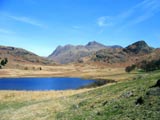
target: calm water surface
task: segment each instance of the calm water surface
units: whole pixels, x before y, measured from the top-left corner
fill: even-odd
[[[85,80],[78,78],[0,78],[0,90],[59,90],[76,89],[86,85],[90,84],[94,82],[94,80]]]

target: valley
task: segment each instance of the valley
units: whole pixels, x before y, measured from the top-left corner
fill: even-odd
[[[139,41],[124,48],[120,47],[119,46],[99,49],[86,55],[77,58],[77,53],[70,55],[76,59],[68,63],[68,58],[66,64],[42,57],[23,49],[11,47],[0,47],[0,55],[1,61],[6,58],[8,61],[6,65],[2,65],[0,72],[0,78],[10,78],[41,77],[45,78],[52,77],[65,77],[89,79],[100,80],[114,80],[115,82],[106,84],[99,87],[95,86],[83,88],[75,90],[61,90],[55,91],[51,90],[47,91],[27,91],[5,90],[0,90],[0,120],[27,120],[25,119],[42,120],[76,120],[86,119],[90,120],[93,119],[97,120],[108,119],[144,119],[150,120],[151,119],[157,120],[160,118],[159,107],[159,86],[154,87],[160,76],[160,71],[156,70],[152,72],[146,72],[138,68],[139,65],[145,60],[149,63],[155,60],[159,60],[160,56],[159,55],[160,51],[159,48],[153,48],[149,46],[143,41]],[[134,64],[137,64],[137,68],[130,72],[126,72],[126,67]],[[98,45],[105,46],[94,42],[90,42],[93,48]],[[57,52],[58,56],[63,56],[63,49],[61,52]],[[65,62],[65,58],[62,58]],[[69,51],[71,50],[69,46]]]
[[[0,120],[160,120],[160,34],[160,0],[0,0]]]
[[[87,119],[91,120],[92,119],[96,120],[109,119],[137,119],[139,120],[144,119],[148,120],[152,119],[157,120],[160,118],[159,104],[160,100],[159,91],[159,86],[151,87],[155,85],[160,76],[159,71],[150,73],[137,73],[132,79],[121,82],[111,84],[96,88],[84,89],[77,90],[57,91],[34,91],[36,92],[30,91],[0,91],[0,112],[1,120],[23,120],[27,119],[42,120],[75,120]],[[141,100],[143,102],[138,102]]]
[[[124,80],[134,76],[135,75],[131,73],[129,74],[125,72],[125,68],[130,65],[137,64],[144,60],[149,60],[147,61],[156,60],[160,58],[159,54],[160,52],[160,48],[153,48],[149,46],[146,42],[141,40],[134,43],[123,48],[117,45],[111,46],[104,45],[96,42],[95,41],[91,42],[84,46],[80,45],[77,46],[67,45],[63,47],[59,47],[53,52],[54,56],[53,59],[49,54],[49,58],[41,57],[29,51],[20,48],[10,47],[0,46],[0,59],[8,58],[8,63],[0,69],[0,77],[74,77],[94,79],[110,79],[118,81]],[[67,56],[70,58],[77,58],[73,61],[65,61]],[[57,62],[59,58],[65,62],[70,62],[65,64],[61,64],[61,61]],[[83,54],[82,49],[86,51],[90,51],[90,54]],[[74,51],[73,55],[69,54]],[[82,54],[78,58],[76,56]],[[66,55],[65,57],[64,52]]]

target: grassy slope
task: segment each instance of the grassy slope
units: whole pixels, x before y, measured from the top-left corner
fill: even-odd
[[[160,118],[160,92],[159,95],[146,95],[147,92],[151,92],[151,90],[154,94],[157,88],[148,88],[151,86],[155,84],[157,79],[159,79],[160,75],[160,72],[155,72],[157,73],[148,74],[147,73],[145,77],[138,77],[137,79],[130,81],[119,83],[113,85],[107,86],[94,90],[81,94],[73,96],[72,99],[74,99],[77,101],[73,104],[72,102],[72,104],[68,110],[64,112],[58,113],[57,118],[58,120],[66,118],[69,120],[75,119],[78,120],[86,119],[89,120],[99,119],[97,120],[115,120],[119,119],[124,120],[140,120],[144,119],[153,120],[159,120]],[[141,96],[144,101],[145,102],[141,105],[137,105],[135,104],[136,100]]]
[[[158,71],[153,73],[143,74],[142,73],[137,75],[134,80],[116,83],[111,85],[105,86],[88,91],[89,90],[71,96],[67,96],[51,97],[45,97],[45,94],[41,95],[41,97],[44,96],[44,98],[42,99],[33,98],[23,99],[18,100],[17,97],[18,93],[11,92],[5,95],[5,100],[3,97],[0,102],[0,120],[51,120],[55,119],[60,120],[95,120],[93,119],[102,120],[118,120],[116,119],[125,120],[140,120],[144,119],[151,120],[160,120],[160,95],[157,95],[160,91],[158,88],[148,88],[155,84],[156,80],[160,78],[160,72]],[[145,102],[141,105],[136,105],[135,102],[140,96]],[[153,95],[157,90],[158,92],[157,94]],[[148,91],[152,94],[147,95]]]

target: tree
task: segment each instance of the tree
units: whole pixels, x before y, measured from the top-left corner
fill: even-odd
[[[8,59],[6,58],[5,58],[1,60],[0,63],[0,68],[1,70],[3,65],[4,66],[8,63]]]
[[[144,61],[140,62],[138,67],[143,70],[147,72],[156,70],[160,69],[160,59],[156,60],[149,61],[143,60]]]
[[[128,66],[125,68],[125,71],[129,73],[129,72],[133,71],[136,67],[136,65],[132,64],[134,65]]]
[[[3,58],[5,59],[1,60],[0,64],[3,66],[4,66],[8,63],[8,59],[7,58]]]
[[[1,63],[2,66],[5,66],[6,62],[5,64],[5,60],[2,60]]]
[[[125,70],[125,71],[129,73],[130,71],[131,73],[131,67],[129,66],[127,66]]]

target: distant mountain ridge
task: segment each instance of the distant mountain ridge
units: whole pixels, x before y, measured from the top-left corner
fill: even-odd
[[[83,46],[84,45],[78,45],[76,46],[72,45],[58,46],[52,54],[47,57],[52,60],[53,60],[58,63],[64,64],[73,62],[77,62],[80,59],[84,57],[92,55],[97,51],[104,49],[108,49],[123,48],[120,46],[106,46],[102,44],[95,41],[91,41],[93,42],[90,42]]]
[[[102,62],[108,64],[112,64],[116,63],[121,64],[123,63],[128,64],[132,64],[139,61],[147,59],[149,60],[151,59],[155,59],[159,56],[155,55],[160,51],[158,49],[154,49],[154,48],[149,46],[145,41],[141,40],[139,41],[138,41],[124,48],[117,49],[111,50],[105,49],[97,51],[91,58],[91,61],[100,62]]]
[[[21,48],[12,47],[4,46],[0,46],[0,59],[8,58],[9,62],[7,65],[12,64],[13,67],[19,64],[24,64],[22,65],[31,64],[36,64],[51,65],[57,63],[63,64],[72,63],[84,63],[96,65],[107,65],[111,66],[116,65],[124,67],[124,66],[133,64],[137,62],[139,62],[143,60],[153,60],[160,59],[160,48],[154,48],[149,46],[145,41],[141,40],[134,43],[124,48],[120,46],[116,45],[112,46],[107,46],[102,44],[95,41],[90,42],[85,45],[76,45],[78,46],[72,45],[58,46],[49,57],[45,58],[37,55],[31,52]]]

